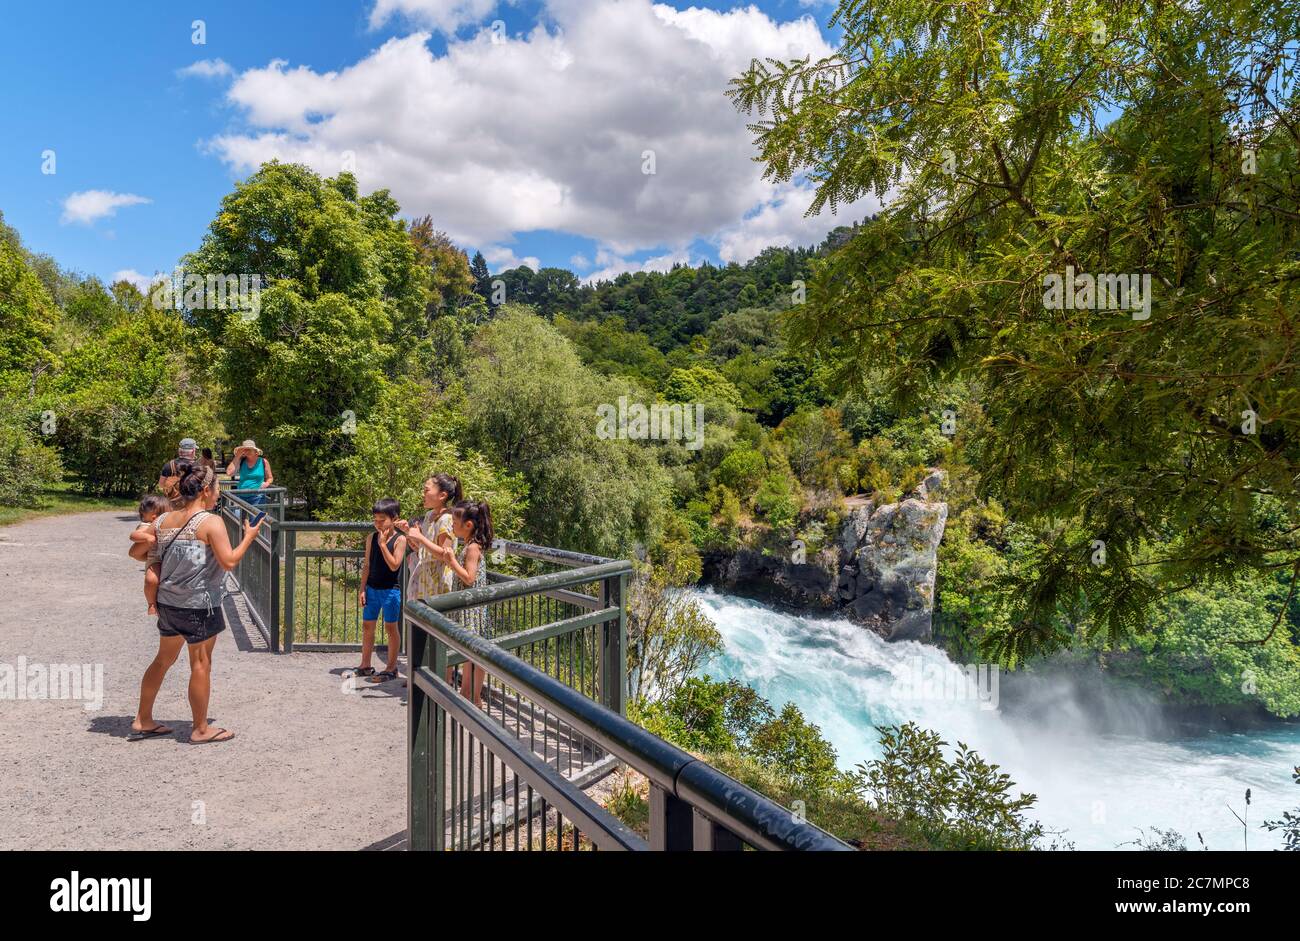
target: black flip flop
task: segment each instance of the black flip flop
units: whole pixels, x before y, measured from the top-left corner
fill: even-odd
[[[376,670],[372,667],[356,668],[351,668],[350,675],[354,677],[368,677],[374,675]]]
[[[196,741],[191,739],[189,744],[198,745],[231,741],[235,738],[235,733],[229,733],[229,737],[223,738],[219,737],[224,733],[228,733],[229,729],[219,728],[216,735],[210,738]]]
[[[134,730],[133,728],[127,738],[128,741],[141,741],[152,738],[156,738],[172,734],[174,729],[169,728],[162,724],[159,724],[148,730]]]

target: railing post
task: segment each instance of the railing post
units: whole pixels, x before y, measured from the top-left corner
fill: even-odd
[[[694,814],[691,806],[659,786],[652,784],[650,788],[649,833],[650,849],[656,851],[690,851],[693,847]]]
[[[413,624],[404,612],[403,625],[408,653],[408,816],[408,850],[428,850],[430,833],[429,810],[429,761],[428,712],[432,706],[426,693],[416,683],[414,678],[419,667],[425,665],[429,637],[423,629]]]
[[[278,525],[272,522],[269,540],[270,547],[269,556],[269,595],[267,611],[267,625],[271,633],[271,648],[273,652],[281,653],[281,601],[280,592],[281,570],[281,543],[283,536]]]
[[[423,628],[414,623],[403,613],[403,632],[408,654],[408,831],[408,849],[414,851],[445,850],[446,823],[445,819],[446,731],[445,713],[415,682],[415,674],[423,668],[440,677],[445,673],[447,656],[445,646]]]
[[[296,549],[296,531],[289,530],[284,533],[285,578],[284,609],[282,640],[284,653],[293,653],[295,626]]]
[[[599,600],[602,607],[617,607],[619,613],[615,618],[604,623],[602,635],[602,654],[600,663],[601,695],[602,704],[621,715],[625,715],[626,669],[626,574],[602,579],[599,592]]]
[[[724,826],[715,822],[697,810],[693,811],[693,850],[698,851],[742,851],[744,847],[743,841]]]
[[[433,801],[432,811],[430,815],[433,828],[432,848],[436,851],[446,850],[447,819],[446,815],[449,804],[446,794],[447,752],[448,729],[446,711],[434,703],[432,717],[433,746],[431,750],[433,765],[433,785],[431,789]],[[447,646],[434,638],[430,640],[431,669],[435,676],[443,677],[447,670]]]

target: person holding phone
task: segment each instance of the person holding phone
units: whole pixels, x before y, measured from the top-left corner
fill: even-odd
[[[360,602],[363,607],[363,625],[361,663],[352,675],[370,678],[371,683],[397,679],[397,664],[400,648],[400,627],[402,592],[399,583],[399,573],[407,547],[407,539],[395,526],[400,508],[398,500],[383,497],[372,508],[375,532],[367,539],[361,574]],[[387,635],[387,655],[385,669],[376,674],[371,664],[377,621],[382,613]]]
[[[160,571],[157,599],[159,649],[141,680],[139,704],[131,728],[133,741],[169,735],[173,730],[155,721],[152,709],[166,674],[184,646],[188,651],[191,671],[187,694],[192,714],[191,744],[226,742],[235,736],[228,729],[211,727],[207,718],[210,698],[212,653],[218,636],[226,628],[222,607],[225,597],[225,574],[239,563],[260,531],[261,521],[245,523],[241,542],[232,547],[222,518],[213,512],[219,493],[214,470],[189,461],[177,460],[182,508],[161,514],[153,521],[153,541],[133,543],[128,554],[139,561],[157,561]]]

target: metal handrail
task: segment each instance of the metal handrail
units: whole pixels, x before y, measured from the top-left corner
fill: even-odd
[[[441,612],[485,604],[531,594],[536,594],[632,573],[633,565],[626,561],[604,561],[599,564],[592,565],[581,568],[506,581],[480,588],[466,588],[430,598],[427,603],[431,610]]]
[[[493,642],[461,627],[443,613],[454,595],[461,595],[461,604],[480,603],[489,591],[533,584],[533,591],[594,579],[593,567],[441,596],[436,608],[421,601],[407,600],[404,606],[408,624],[421,630],[552,712],[600,747],[648,777],[651,784],[691,806],[696,811],[756,848],[777,850],[851,850],[848,845],[702,761],[544,673]],[[412,674],[430,683],[437,673],[426,665],[412,665]],[[612,563],[623,571],[630,571],[631,563]]]

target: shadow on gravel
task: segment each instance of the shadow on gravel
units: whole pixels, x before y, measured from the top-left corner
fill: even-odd
[[[383,839],[362,848],[361,851],[405,851],[407,848],[407,832],[403,830],[388,837]]]
[[[380,683],[371,683],[368,677],[357,677],[352,692],[348,695],[358,695],[364,699],[396,699],[405,706],[407,689],[407,673],[400,659],[397,666],[398,678]],[[353,672],[356,667],[334,667],[328,672],[339,679],[342,685]],[[375,656],[382,661],[386,656],[385,647],[376,647]]]
[[[249,653],[270,652],[270,649],[260,631],[250,619],[243,616],[236,605],[233,593],[227,595],[223,602],[222,609],[226,624],[240,652]]]
[[[133,714],[126,716],[97,716],[91,719],[88,731],[93,734],[104,734],[133,741],[150,739],[171,739],[182,740],[187,738],[192,722],[188,716],[181,720],[163,719],[154,719],[161,725],[171,728],[174,731],[170,734],[139,738],[130,728],[134,718]]]

